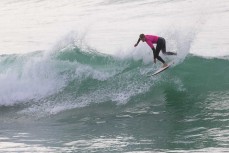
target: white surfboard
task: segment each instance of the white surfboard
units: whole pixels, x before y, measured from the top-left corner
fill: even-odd
[[[168,66],[158,69],[157,71],[152,74],[148,75],[149,77],[152,76],[156,75],[162,72],[170,67],[173,63],[174,62],[172,62],[168,64]]]

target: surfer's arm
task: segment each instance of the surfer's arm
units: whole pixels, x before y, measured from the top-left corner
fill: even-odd
[[[135,47],[139,44],[140,40],[140,37],[137,42],[134,46]]]
[[[156,49],[154,47],[152,48],[153,54],[154,58],[153,56],[154,62],[155,64],[156,62]]]
[[[153,52],[154,58],[155,60],[156,58],[156,50],[153,46],[153,48],[151,48]]]

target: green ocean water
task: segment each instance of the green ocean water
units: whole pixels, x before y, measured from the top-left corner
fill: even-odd
[[[69,47],[62,50],[55,51],[48,54],[44,52],[37,52],[21,55],[4,55],[0,56],[1,70],[1,84],[5,85],[1,90],[0,109],[1,115],[0,152],[11,152],[15,150],[23,152],[205,152],[209,151],[219,152],[228,151],[229,137],[228,132],[229,128],[228,111],[229,94],[228,69],[227,65],[228,61],[227,57],[221,58],[203,58],[189,54],[184,57],[173,57],[174,65],[166,71],[155,77],[147,77],[147,74],[157,69],[160,64],[145,63],[142,59],[134,59],[130,57],[121,58],[96,52],[92,50],[84,51],[77,47]]]

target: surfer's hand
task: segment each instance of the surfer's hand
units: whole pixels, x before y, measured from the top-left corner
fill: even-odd
[[[134,47],[135,47],[139,44],[135,44]]]

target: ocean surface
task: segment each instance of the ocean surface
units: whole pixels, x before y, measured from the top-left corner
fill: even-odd
[[[105,152],[136,153],[167,152],[229,152],[229,0],[99,0],[57,0],[53,1],[43,0],[1,0],[0,5],[0,144],[0,153],[17,152],[77,152],[81,153],[92,152],[101,153]],[[154,77],[146,77],[162,66],[160,62],[153,64],[153,53],[146,44],[141,42],[137,48],[133,47],[137,40],[140,33],[160,35],[166,39],[167,50],[177,52],[178,56],[168,56],[160,55],[168,62],[173,61],[174,63],[169,69]]]

